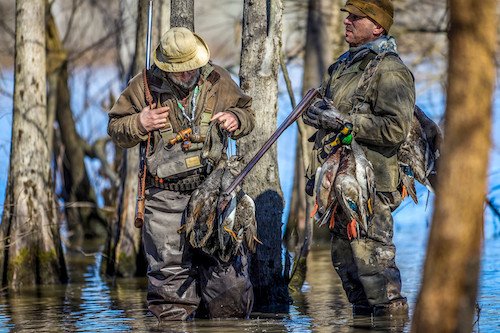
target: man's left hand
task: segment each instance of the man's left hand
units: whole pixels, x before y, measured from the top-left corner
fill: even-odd
[[[233,113],[229,112],[219,112],[212,117],[210,121],[212,121],[216,120],[220,124],[220,128],[229,132],[232,133],[238,129],[240,125],[238,119]]]

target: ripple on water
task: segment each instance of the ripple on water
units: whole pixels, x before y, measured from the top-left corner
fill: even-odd
[[[288,315],[253,314],[251,320],[199,320],[183,323],[162,323],[159,327],[156,319],[146,311],[146,282],[144,278],[134,279],[118,279],[114,282],[103,279],[98,273],[96,264],[85,266],[81,274],[81,279],[64,286],[44,286],[37,289],[7,296],[0,296],[0,333],[7,332],[186,332],[208,333],[231,332],[237,333],[248,332],[347,332],[351,333],[396,332],[409,332],[409,323],[394,321],[390,322],[377,320],[369,317],[353,318],[350,305],[347,301],[339,279],[331,264],[330,249],[314,248],[308,260],[308,274],[302,292],[295,295]],[[500,274],[497,260],[500,253],[500,240],[491,239],[485,241],[479,300],[480,311],[479,324],[474,327],[474,332],[493,332],[500,331],[499,315],[500,309],[500,291],[497,287],[500,283]],[[428,229],[409,224],[401,226],[395,239],[397,250],[397,260],[403,277],[403,291],[410,302],[411,309],[418,293],[426,240]]]

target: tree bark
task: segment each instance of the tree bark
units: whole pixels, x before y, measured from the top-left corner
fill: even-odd
[[[119,2],[119,21],[121,25],[119,33],[116,34],[116,43],[118,51],[117,54],[117,64],[124,87],[134,74],[137,74],[132,70],[134,69],[132,64],[134,60],[135,48],[135,38],[131,38],[131,36],[136,36],[137,12],[137,8],[141,6],[137,4],[138,0],[123,0]]]
[[[170,24],[171,14],[171,1],[169,0],[163,0],[160,2],[159,11],[159,19],[158,26],[160,33],[158,34],[159,38],[170,29],[171,23]],[[156,42],[159,43],[159,40]]]
[[[240,81],[242,89],[253,98],[253,108],[255,112],[256,122],[255,128],[251,134],[237,141],[238,153],[248,162],[276,129],[278,87],[277,83],[281,37],[282,1],[244,0]],[[246,192],[254,199],[256,206],[256,215],[259,239],[264,243],[257,248],[257,252],[251,259],[251,276],[254,287],[256,304],[253,308],[257,311],[271,312],[288,311],[288,294],[282,273],[281,248],[281,234],[283,206],[283,196],[279,181],[276,146],[273,146],[249,174],[243,187]]]
[[[449,58],[447,100],[445,120],[445,138],[443,152],[438,171],[439,180],[436,192],[436,203],[426,257],[422,285],[413,320],[412,332],[471,332],[478,286],[483,229],[484,197],[487,190],[487,171],[490,142],[492,99],[495,76],[496,1],[450,0]]]
[[[47,142],[48,137],[46,79],[45,0],[17,0],[16,5],[16,44],[13,118],[9,176],[1,228],[0,256],[3,263],[0,268],[2,284],[17,289],[25,285],[59,283],[68,280],[58,227],[58,223],[52,182],[50,174],[51,155]]]
[[[66,217],[70,234],[70,246],[82,247],[83,237],[91,238],[104,235],[107,227],[107,221],[99,209],[95,192],[91,184],[84,162],[87,144],[78,134],[70,105],[70,93],[68,83],[68,59],[54,19],[48,6],[47,21],[47,39],[48,63],[49,93],[55,101],[55,117],[59,125],[60,141],[57,146],[61,151],[63,156],[61,175],[63,182],[62,186]],[[52,133],[53,124],[48,123],[48,132]]]
[[[194,32],[195,31],[194,22],[194,0],[171,0],[171,16],[170,23],[171,27],[185,27]]]
[[[285,237],[288,249],[295,249],[295,258],[300,258],[300,263],[295,263],[295,273],[290,282],[290,289],[299,291],[305,279],[307,268],[306,258],[310,250],[313,233],[315,242],[324,243],[328,242],[330,238],[330,232],[326,227],[320,228],[313,224],[309,216],[314,203],[313,198],[305,195],[305,170],[310,162],[310,153],[312,149],[312,143],[308,142],[308,138],[314,134],[315,129],[305,125],[300,118],[297,123],[299,130],[297,141],[293,190],[292,188],[291,208],[286,228]],[[342,25],[340,15],[341,1],[309,0],[303,74],[302,96],[311,88],[319,87],[322,81],[322,77],[327,71],[329,65],[333,62],[334,56],[338,51],[342,42],[340,32]]]
[[[115,218],[112,224],[106,251],[107,255],[103,261],[105,271],[107,275],[127,277],[145,275],[147,265],[142,248],[141,230],[134,226],[137,193],[139,164],[139,146],[123,150],[123,159],[121,167],[121,172],[122,184],[119,193],[119,201]],[[132,63],[132,73],[137,74],[145,67],[146,59],[146,43],[149,0],[139,0],[137,12],[135,51],[135,55]],[[117,150],[122,148],[116,147]]]

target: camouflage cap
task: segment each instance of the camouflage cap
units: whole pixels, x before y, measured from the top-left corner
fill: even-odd
[[[345,6],[341,8],[341,11],[345,11],[356,15],[364,17],[368,17],[379,24],[388,32],[393,23],[394,9],[393,5],[391,0],[347,0]]]

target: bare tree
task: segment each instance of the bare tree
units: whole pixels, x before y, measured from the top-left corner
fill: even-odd
[[[67,274],[61,244],[50,169],[51,155],[47,143],[49,128],[47,121],[45,29],[45,0],[17,0],[16,5],[16,40],[14,102],[9,178],[1,227],[0,260],[0,268],[2,284],[15,288],[28,285],[66,282]]]
[[[170,29],[171,23],[170,25],[171,13],[171,1],[169,0],[162,0],[160,1],[159,12],[159,21],[157,26],[158,26],[159,33],[158,35],[159,37],[156,44],[159,42],[159,38],[166,32]],[[194,12],[193,10],[193,14],[194,16]]]
[[[286,229],[285,238],[289,248],[295,248],[294,274],[290,283],[290,288],[294,290],[300,290],[305,279],[307,268],[307,256],[312,242],[313,226],[309,215],[314,203],[311,197],[305,195],[305,170],[310,162],[310,153],[313,145],[307,140],[314,134],[314,128],[307,126],[299,118],[298,123],[299,132],[296,150],[295,167],[291,203],[291,209]],[[333,61],[334,55],[340,47],[341,42],[340,37],[341,22],[340,17],[340,1],[314,0],[309,0],[307,11],[307,25],[304,58],[304,65],[302,87],[302,95],[311,88],[320,86],[322,78],[328,67]],[[329,239],[329,230],[324,228],[316,231],[316,239],[325,241]]]
[[[487,172],[491,125],[492,96],[495,79],[496,14],[497,2],[492,0],[478,2],[471,0],[450,0],[449,58],[447,100],[445,123],[446,136],[439,168],[439,180],[436,193],[436,204],[426,258],[421,291],[418,299],[411,332],[471,332],[477,294],[483,229],[483,202],[487,187]]]
[[[143,252],[141,234],[140,229],[135,228],[134,224],[137,192],[137,176],[139,168],[139,146],[123,150],[123,157],[121,169],[122,184],[119,193],[119,200],[116,217],[113,222],[107,245],[107,257],[103,262],[105,266],[105,270],[108,275],[115,275],[127,277],[137,275],[145,275],[146,261]],[[138,7],[137,12],[135,55],[132,62],[132,72],[136,74],[140,72],[144,68],[146,60],[146,41],[148,17],[147,18],[149,2],[148,0],[139,0],[137,3]],[[116,146],[116,150],[121,149]]]
[[[277,80],[281,39],[282,2],[266,0],[244,0],[240,81],[242,89],[253,98],[253,108],[256,118],[256,124],[253,133],[237,141],[239,155],[244,156],[247,162],[273,133],[276,128],[277,116]],[[257,250],[251,261],[251,274],[256,300],[255,308],[262,311],[272,311],[287,306],[288,296],[282,273],[281,254],[281,235],[283,204],[283,197],[279,181],[276,147],[272,147],[264,156],[248,176],[244,188],[247,193],[255,200],[259,237],[263,243]]]
[[[194,0],[171,0],[171,16],[170,23],[171,27],[185,27],[194,32]]]
[[[54,114],[58,124],[59,138],[56,147],[56,156],[61,156],[60,170],[62,182],[62,197],[65,203],[65,212],[72,246],[81,247],[84,235],[88,238],[99,236],[104,236],[107,228],[107,220],[98,207],[96,194],[91,184],[84,160],[90,149],[89,144],[78,134],[74,117],[71,109],[68,66],[68,54],[64,47],[49,5],[47,11],[47,56],[49,88],[48,90],[50,102],[48,124],[49,137],[52,141]],[[50,148],[54,147],[51,143]]]

